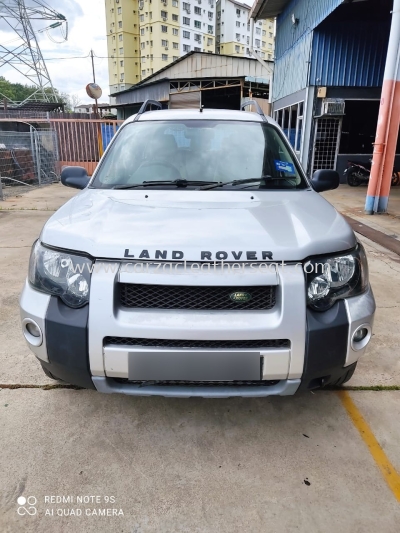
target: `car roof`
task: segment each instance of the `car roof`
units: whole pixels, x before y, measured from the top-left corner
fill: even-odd
[[[199,109],[166,109],[164,110],[147,111],[139,116],[138,121],[180,120],[184,119],[191,120],[229,120],[250,122],[264,122],[265,118],[268,123],[275,123],[270,117],[263,117],[257,113],[234,110],[216,109],[202,109],[201,113]],[[127,119],[124,124],[132,123],[137,116],[136,114]]]

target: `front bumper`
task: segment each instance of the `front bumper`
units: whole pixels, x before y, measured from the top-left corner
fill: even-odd
[[[371,287],[362,295],[337,302],[330,310],[320,313],[305,308],[304,298],[298,296],[305,293],[295,274],[281,281],[280,307],[268,316],[268,328],[265,322],[265,315],[255,312],[247,312],[248,322],[243,323],[239,311],[229,315],[229,325],[226,314],[220,323],[216,322],[218,315],[211,313],[192,313],[186,331],[181,330],[185,317],[177,313],[142,313],[141,323],[137,314],[113,310],[113,298],[103,294],[96,302],[96,279],[92,281],[90,306],[79,309],[70,309],[57,298],[38,293],[26,283],[20,298],[21,319],[32,318],[43,331],[43,343],[39,347],[28,344],[43,366],[57,378],[80,387],[95,389],[101,392],[143,396],[152,395],[183,397],[195,396],[212,397],[291,395],[300,390],[308,390],[341,382],[344,376],[351,376],[358,358],[365,352],[365,346],[360,349],[353,349],[351,340],[354,332],[361,324],[372,328],[375,309],[375,303]],[[161,383],[148,381],[144,384],[133,383],[129,378],[129,355],[133,349],[128,347],[103,346],[103,338],[109,334],[125,336],[128,330],[131,336],[158,338],[165,338],[169,331],[171,338],[180,338],[174,328],[179,328],[181,338],[218,338],[218,334],[226,338],[263,338],[269,333],[269,338],[288,338],[291,342],[291,349],[273,349],[259,350],[264,363],[261,378],[267,382],[265,386],[243,385],[237,386],[234,382],[215,387],[211,383],[203,384]],[[114,331],[107,330],[107,322],[114,323]],[[138,331],[133,327],[133,317]]]

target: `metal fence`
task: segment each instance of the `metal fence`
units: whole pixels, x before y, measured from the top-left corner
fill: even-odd
[[[30,132],[0,131],[0,199],[17,194],[21,190],[54,182],[59,180],[60,169],[58,147],[56,132],[50,129],[39,130],[31,127]]]
[[[93,173],[103,153],[123,121],[70,118],[45,118],[39,117],[31,120],[30,132],[2,131],[1,124],[6,130],[22,121],[26,126],[28,119],[24,122],[19,118],[0,118],[0,199],[10,196],[14,196],[33,187],[58,181],[62,167],[72,165],[84,167],[89,175]]]

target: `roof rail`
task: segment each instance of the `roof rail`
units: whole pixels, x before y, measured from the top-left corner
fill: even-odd
[[[141,114],[142,114],[148,110],[147,107],[150,106],[154,106],[160,109],[162,109],[162,104],[159,102],[151,99],[147,99],[142,105],[137,113],[135,119],[132,121],[134,122],[138,120]]]
[[[254,105],[256,109],[256,112],[262,117],[264,121],[267,121],[267,119],[265,116],[265,115],[257,101],[253,100],[249,100],[241,104],[241,110],[244,110],[244,108],[250,105]]]

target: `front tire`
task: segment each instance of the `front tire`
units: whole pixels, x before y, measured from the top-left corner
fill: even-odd
[[[348,185],[352,187],[356,187],[360,185],[361,183],[361,181],[356,174],[356,170],[352,169],[353,170],[349,170],[347,176],[347,181]]]

